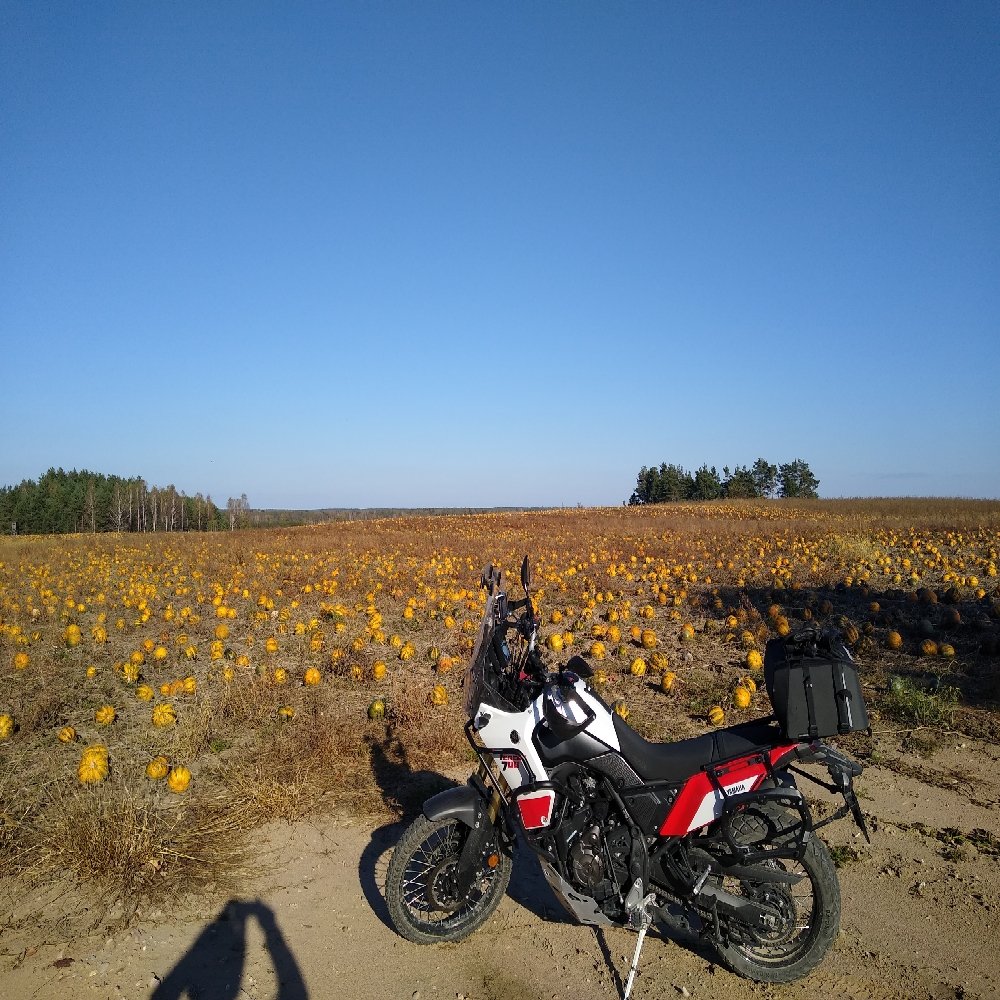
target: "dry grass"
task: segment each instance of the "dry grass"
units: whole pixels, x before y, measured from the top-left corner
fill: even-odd
[[[742,713],[731,705],[732,690],[745,668],[744,630],[760,645],[775,627],[774,605],[795,629],[806,621],[853,622],[860,634],[856,647],[875,712],[899,722],[905,716],[887,695],[890,672],[921,692],[931,677],[955,693],[946,722],[979,735],[996,732],[1000,603],[995,576],[1000,546],[1000,503],[902,500],[718,503],[371,521],[210,536],[176,535],[0,539],[0,712],[13,716],[17,731],[0,745],[0,886],[12,895],[69,877],[117,913],[143,901],[166,901],[235,876],[256,824],[335,810],[406,812],[430,790],[473,761],[462,731],[460,668],[438,675],[433,651],[464,661],[481,610],[476,582],[487,561],[504,568],[513,592],[522,553],[532,555],[544,633],[573,632],[573,652],[587,652],[594,627],[607,628],[616,616],[622,640],[608,643],[606,697],[628,702],[634,724],[652,738],[675,739],[704,731],[706,709],[720,703],[735,722],[766,711],[761,697]],[[671,695],[658,691],[656,670],[635,678],[627,668],[639,651],[628,630],[638,621],[651,628],[678,679]],[[192,769],[191,789],[180,797],[142,776],[145,763],[157,753]],[[112,776],[97,788],[79,788],[75,772],[83,747],[99,741],[108,746]],[[153,702],[140,701],[121,664],[141,654],[141,681],[154,688]],[[918,647],[927,633],[953,646],[954,656],[927,661]],[[151,725],[152,706],[174,704],[178,722],[163,730]],[[386,720],[368,722],[366,708],[376,696],[386,702]],[[112,727],[97,726],[93,713],[108,703],[118,712]],[[431,708],[429,691],[440,682],[451,703]],[[77,729],[77,741],[61,745],[55,733],[66,724]],[[65,629],[79,625],[82,642],[68,646]],[[321,672],[319,686],[303,684],[310,666]],[[902,649],[888,648],[889,630],[902,634]],[[169,691],[183,678],[192,678],[194,691]],[[18,651],[30,655],[26,670],[13,668]],[[378,660],[388,665],[383,680],[372,673]],[[414,649],[411,660],[399,657],[404,641]],[[683,624],[693,625],[694,639],[681,639]]]

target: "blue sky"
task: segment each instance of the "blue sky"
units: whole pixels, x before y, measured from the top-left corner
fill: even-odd
[[[146,3],[0,2],[0,332],[4,354],[0,417],[0,486],[36,478],[52,465],[142,477],[223,501],[246,492],[252,507],[618,504],[631,493],[639,466],[669,462],[691,468],[806,459],[826,496],[923,495],[1000,496],[1000,7],[986,3]]]

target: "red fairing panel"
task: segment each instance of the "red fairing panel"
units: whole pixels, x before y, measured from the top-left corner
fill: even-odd
[[[714,786],[707,773],[703,771],[692,776],[683,787],[659,831],[660,836],[682,836],[711,822],[723,812],[723,797]],[[716,773],[726,795],[738,795],[754,790],[767,775],[767,769],[757,753],[716,767]],[[771,765],[775,766],[798,745],[790,744],[773,748],[770,752]]]
[[[551,790],[546,790],[517,797],[517,802],[523,824],[529,830],[542,828],[549,825],[556,793]]]

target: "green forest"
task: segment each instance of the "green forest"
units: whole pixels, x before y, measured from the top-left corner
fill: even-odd
[[[228,530],[248,526],[250,513],[246,497],[230,498],[224,508],[219,508],[209,496],[189,496],[172,486],[160,487],[148,485],[141,477],[125,478],[92,472],[51,468],[36,481],[25,480],[16,486],[0,488],[0,529],[9,534],[43,534],[85,532],[208,531]]]
[[[815,477],[806,462],[798,458],[789,463],[775,465],[759,457],[752,466],[737,466],[731,471],[728,466],[723,467],[721,476],[714,465],[710,469],[705,463],[692,474],[679,465],[663,463],[658,467],[643,467],[638,474],[636,488],[627,502],[631,505],[652,504],[690,500],[711,500],[723,498],[737,498],[760,499],[776,497],[789,498],[818,498],[819,480]]]

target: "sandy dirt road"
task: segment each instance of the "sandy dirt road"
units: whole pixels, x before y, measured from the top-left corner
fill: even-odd
[[[151,913],[110,936],[79,935],[62,941],[9,919],[0,934],[0,998],[101,998],[303,1000],[601,1000],[618,995],[636,939],[629,931],[589,929],[569,922],[530,857],[519,857],[509,893],[490,922],[464,943],[414,946],[391,930],[381,888],[389,855],[402,827],[396,820],[337,817],[271,827],[262,832],[259,872],[242,886],[239,896],[204,899],[180,913]],[[956,736],[926,760],[884,740],[859,783],[863,806],[874,820],[873,845],[867,846],[847,819],[827,828],[830,844],[844,849],[842,932],[824,963],[808,979],[782,987],[755,986],[718,967],[700,942],[649,935],[633,996],[640,1000],[677,997],[852,1000],[1000,998],[1000,881],[997,864],[1000,751]]]

